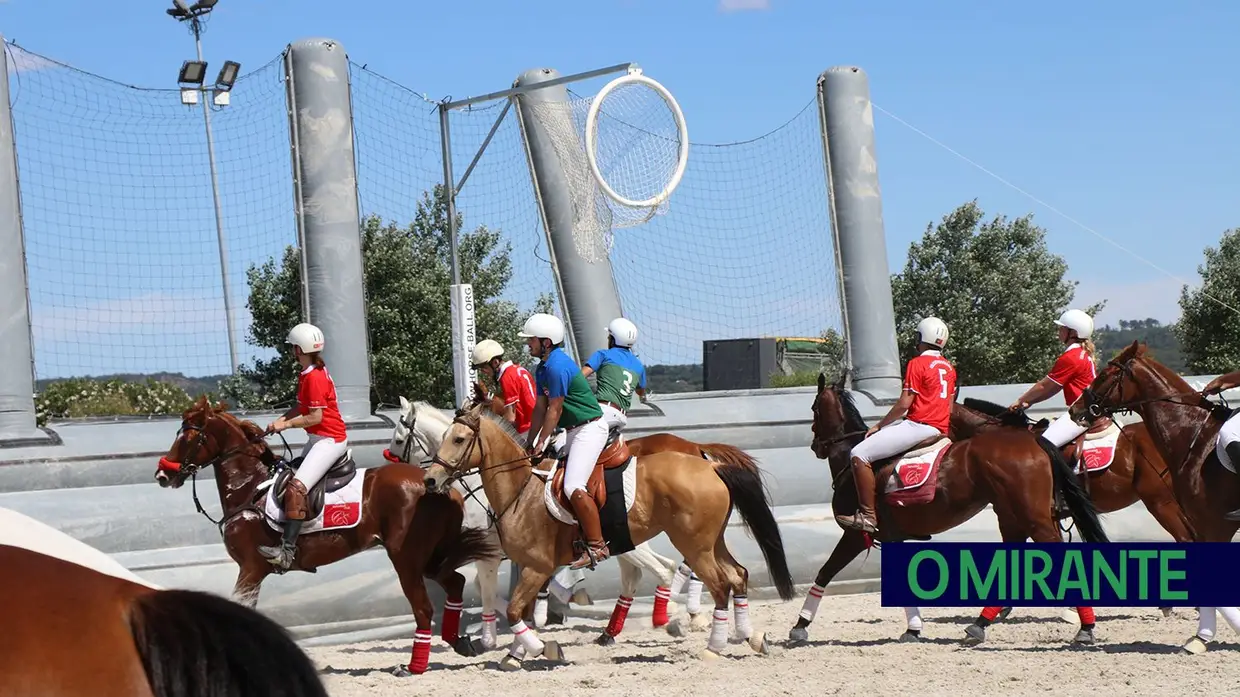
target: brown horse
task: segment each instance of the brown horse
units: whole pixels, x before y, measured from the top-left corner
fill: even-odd
[[[767,559],[769,574],[782,599],[791,599],[794,590],[778,526],[764,493],[760,476],[752,469],[723,464],[718,466],[700,457],[672,451],[649,453],[637,459],[628,454],[623,438],[610,443],[595,466],[588,490],[600,504],[600,521],[611,538],[612,554],[624,553],[664,531],[709,589],[716,603],[706,657],[716,656],[728,643],[728,600],[734,599],[738,635],[760,654],[769,651],[764,631],[755,633],[749,621],[747,601],[748,571],[733,558],[723,537],[734,505]],[[563,660],[562,651],[556,642],[544,642],[520,619],[547,577],[576,558],[574,547],[580,543],[578,526],[566,522],[560,466],[544,485],[511,424],[480,406],[457,414],[427,472],[428,489],[445,490],[456,479],[478,469],[487,498],[497,511],[497,526],[506,554],[521,567],[520,579],[507,607],[507,618],[516,635],[510,652],[500,663],[501,670],[519,670],[522,655],[544,655],[553,660]]]
[[[970,438],[953,440],[942,452],[936,481],[922,485],[936,487],[931,501],[911,506],[885,505],[882,495],[878,498],[880,541],[924,540],[961,525],[991,504],[997,518],[1003,542],[1063,542],[1054,514],[1054,492],[1060,491],[1084,539],[1091,543],[1108,541],[1092,502],[1076,480],[1062,453],[1043,438],[1022,428],[999,428],[980,431]],[[828,459],[833,481],[832,511],[836,515],[851,515],[858,504],[851,473],[850,450],[863,439],[868,427],[841,378],[828,386],[826,376],[820,373],[814,404],[811,448],[819,459]],[[838,543],[811,586],[796,624],[789,632],[789,642],[804,643],[828,582],[873,542],[868,534],[845,528]],[[1003,608],[986,608],[980,618],[966,628],[965,644],[984,642],[986,626],[996,619]],[[1074,640],[1079,643],[1093,642],[1093,608],[1078,608],[1083,623]],[[875,485],[884,487],[898,457],[875,463]],[[919,641],[919,619],[910,614],[910,626],[901,641]]]
[[[0,634],[0,694],[51,697],[216,697],[253,695],[327,697],[314,664],[281,626],[260,612],[214,594],[199,591],[157,589],[23,547],[0,545],[0,611],[4,618],[4,632]]]
[[[1225,513],[1240,506],[1240,477],[1228,471],[1219,460],[1215,447],[1219,430],[1230,414],[1230,410],[1207,399],[1173,371],[1148,354],[1145,345],[1135,341],[1107,364],[1068,412],[1078,424],[1121,411],[1133,411],[1141,417],[1170,472],[1178,502],[1189,521],[1194,541],[1217,542],[1231,541],[1240,526],[1240,522],[1225,520]]]
[[[351,459],[347,454],[310,492],[311,512],[297,544],[297,557],[291,569],[310,572],[382,543],[414,613],[417,627],[411,663],[396,674],[420,674],[428,668],[433,610],[422,576],[434,579],[448,595],[440,636],[461,655],[476,656],[478,651],[469,637],[458,633],[464,577],[455,569],[496,552],[483,532],[461,527],[463,512],[460,498],[428,494],[421,468],[406,464],[391,464],[361,471],[360,482]],[[276,569],[258,552],[258,545],[275,544],[279,537],[274,517],[280,509],[268,495],[269,489],[282,490],[281,481],[296,468],[298,461],[287,464],[277,458],[264,441],[264,429],[227,412],[223,404],[213,409],[204,397],[183,413],[182,426],[166,456],[160,459],[155,478],[161,486],[178,488],[204,468],[213,467],[223,512],[221,520],[212,520],[202,508],[194,489],[194,501],[200,512],[219,527],[227,552],[240,568],[233,595],[251,607],[256,605],[261,581]]]

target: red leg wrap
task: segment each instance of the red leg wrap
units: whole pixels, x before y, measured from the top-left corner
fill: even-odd
[[[632,598],[621,596],[617,601],[609,622],[605,631],[610,636],[615,637],[622,631],[626,617],[632,602]]]
[[[988,621],[993,622],[998,616],[1002,610],[1002,607],[986,607],[981,611],[980,616]]]
[[[654,628],[663,627],[669,623],[668,607],[670,596],[670,589],[663,586],[658,586],[656,590],[653,608],[652,619]]]
[[[461,614],[463,609],[463,601],[460,599],[448,599],[445,603],[442,621],[441,635],[443,640],[449,644],[454,644],[458,638]]]
[[[427,630],[417,630],[415,633],[411,663],[409,664],[408,668],[411,673],[418,674],[424,673],[428,669],[432,634],[428,628]]]
[[[1093,607],[1079,607],[1077,608],[1079,619],[1083,625],[1091,625],[1095,623],[1095,615]]]

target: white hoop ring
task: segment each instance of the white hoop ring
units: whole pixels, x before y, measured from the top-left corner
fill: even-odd
[[[647,208],[656,206],[666,200],[677,187],[686,169],[689,146],[687,127],[680,107],[669,91],[658,82],[640,73],[631,73],[615,79],[603,87],[593,99],[587,115],[585,128],[586,156],[592,175],[609,197],[623,205],[635,208]],[[678,156],[679,162],[669,183],[661,193],[647,200],[637,201],[621,196],[604,180],[598,167],[595,152],[595,128],[600,107],[605,97],[616,88],[627,83],[641,83],[655,90],[670,108],[681,137]]]

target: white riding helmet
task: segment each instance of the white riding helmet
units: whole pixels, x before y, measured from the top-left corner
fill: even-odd
[[[298,346],[305,353],[315,353],[323,350],[325,343],[323,332],[316,326],[306,323],[300,323],[291,329],[286,339],[286,343]]]
[[[919,340],[927,344],[933,345],[941,349],[945,346],[948,338],[948,329],[945,323],[941,320],[935,317],[927,317],[919,322],[916,329]]]
[[[608,333],[614,340],[616,346],[625,347],[632,347],[635,343],[638,337],[638,330],[634,323],[627,319],[621,317],[611,321],[607,328]]]
[[[565,334],[564,324],[560,319],[552,315],[544,313],[536,313],[527,319],[518,336],[524,338],[545,338],[558,345],[563,342]]]
[[[485,364],[494,358],[501,357],[505,349],[497,342],[489,338],[478,343],[473,349],[471,361],[474,366]]]
[[[1073,330],[1080,339],[1089,339],[1092,334],[1094,327],[1094,321],[1088,314],[1081,310],[1077,309],[1069,309],[1063,313],[1054,324]]]

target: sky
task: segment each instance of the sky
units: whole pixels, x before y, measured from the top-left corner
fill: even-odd
[[[805,0],[610,0],[526,3],[470,1],[449,3],[220,0],[202,38],[211,76],[227,58],[243,65],[232,106],[212,112],[237,325],[245,342],[245,269],[296,241],[279,53],[298,38],[327,37],[342,43],[352,61],[361,207],[390,219],[408,221],[415,198],[439,177],[438,134],[431,101],[504,89],[525,69],[551,66],[566,74],[633,60],[673,92],[685,115],[693,145],[686,175],[667,214],[644,226],[617,230],[612,263],[625,307],[644,328],[646,362],[697,362],[703,340],[816,333],[839,318],[812,101],[816,76],[833,65],[859,65],[870,79],[889,269],[902,269],[909,243],[958,205],[975,198],[988,215],[1033,215],[1078,282],[1076,306],[1107,300],[1098,324],[1145,317],[1175,321],[1181,284],[1196,285],[1203,251],[1238,222],[1234,207],[1240,149],[1240,93],[1233,86],[1240,50],[1228,31],[1240,18],[1240,5],[1225,2],[1005,3],[957,0],[844,4]],[[228,370],[212,201],[199,111],[180,106],[175,92],[134,91],[23,57],[11,79],[22,180],[38,376],[165,369],[200,375]],[[0,18],[6,41],[90,73],[140,88],[173,88],[180,61],[193,57],[193,38],[154,2],[105,5],[75,0],[2,0]],[[503,229],[515,246],[511,297],[524,304],[553,287],[511,117],[460,195],[467,228],[482,223]],[[458,177],[488,129],[494,110],[454,121],[454,156]],[[607,81],[601,78],[573,91],[589,95]],[[242,343],[242,361],[256,352]]]

